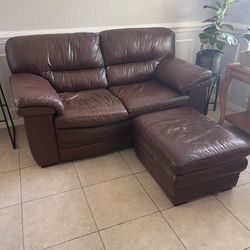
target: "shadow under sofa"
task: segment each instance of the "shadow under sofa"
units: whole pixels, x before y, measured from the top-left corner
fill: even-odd
[[[141,28],[139,29],[130,29],[110,30],[99,33],[82,33],[41,35],[11,38],[6,43],[6,55],[11,73],[10,81],[18,114],[24,117],[26,131],[32,155],[38,164],[43,167],[66,161],[95,156],[133,146],[132,133],[133,129],[132,124],[133,119],[144,114],[185,106],[189,106],[203,113],[205,112],[207,87],[211,84],[211,72],[175,57],[175,34],[168,28]]]

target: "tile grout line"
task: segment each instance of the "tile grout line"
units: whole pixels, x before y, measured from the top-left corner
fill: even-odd
[[[26,201],[21,202],[24,204],[39,200],[51,197],[65,193],[80,189],[81,189],[81,186],[78,186],[80,187],[70,189],[68,190],[63,191],[47,195],[33,199]]]
[[[59,192],[58,192],[51,194],[43,196],[29,200],[25,201],[22,201],[23,205],[24,204],[34,201],[49,197],[64,193],[72,191],[79,189],[82,189],[83,188],[92,186],[104,183],[118,179],[124,178],[125,177],[132,176],[134,175],[133,173],[128,175],[127,175],[119,177],[118,177],[111,179],[103,181],[93,184],[82,186],[80,182],[80,186],[75,188]],[[4,208],[5,208],[13,206],[14,205],[9,205],[11,206],[3,207]],[[21,203],[16,203],[18,204],[14,204],[17,205]],[[21,170],[24,168],[20,169]],[[0,209],[2,209],[1,207]]]
[[[161,211],[160,212],[161,214],[166,223],[167,223],[173,232],[176,236],[177,238],[183,246],[185,248],[183,249],[188,249],[183,242],[177,233],[176,231],[175,233],[175,231],[171,225],[165,217],[162,212],[164,211]],[[163,210],[165,211],[167,210]]]
[[[111,181],[117,179],[124,178],[122,177],[134,176],[145,191],[146,193],[152,201],[155,206],[157,210],[158,211],[156,211],[152,213],[140,216],[136,218],[131,219],[124,222],[119,223],[108,227],[102,228],[104,229],[99,229],[96,223],[96,221],[95,223],[98,231],[98,233],[105,248],[105,246],[101,236],[100,232],[117,226],[141,219],[142,218],[150,216],[154,214],[160,214],[160,209],[159,209],[151,198],[146,191],[139,181],[135,176],[135,174],[130,168],[127,163],[122,156],[121,156],[125,163],[129,168],[131,170],[132,174],[125,176],[119,177],[109,180],[98,183],[98,184]],[[88,204],[90,210],[94,220],[95,221],[94,215],[93,214],[91,208],[89,204],[84,190],[84,186],[83,187],[82,185],[83,192]],[[77,172],[76,167],[75,170],[80,182],[80,178]],[[89,185],[87,186],[85,186],[86,187],[91,186]],[[141,171],[143,172],[147,171],[145,170],[146,171]],[[75,163],[74,166],[75,168]]]
[[[104,183],[118,179],[120,179],[126,177],[134,175],[132,174],[129,175],[118,177],[97,183],[84,186],[81,185],[81,181],[80,184],[80,186],[75,188],[59,192],[58,192],[51,194],[43,196],[29,200],[21,202],[24,204],[34,201],[53,196],[65,193],[76,190],[81,189],[83,188],[92,186]],[[16,205],[17,205],[21,203],[17,203]],[[13,206],[12,204],[11,206]],[[6,208],[5,206],[4,208]],[[0,209],[2,209],[1,207]]]
[[[18,163],[19,167],[15,169],[5,170],[7,171],[0,172],[0,176],[2,174],[6,174],[11,172],[16,171],[20,169],[23,170],[21,169],[25,169],[35,167],[40,167],[37,165],[35,165],[24,167],[21,168],[20,165],[20,163]],[[14,149],[17,150],[18,150],[18,159],[19,157],[19,148]],[[19,159],[18,160],[19,162]]]
[[[20,186],[20,194],[21,210],[21,216],[22,232],[22,240],[23,250],[25,250],[25,246],[24,231],[24,226],[23,211],[23,207],[22,192],[22,182],[21,173],[20,158],[19,142],[20,137],[19,139],[20,134],[18,134],[18,149],[17,147],[18,152],[18,156],[19,170]]]
[[[57,195],[68,192],[83,188],[92,186],[104,183],[118,179],[120,179],[126,177],[132,176],[135,174],[131,174],[129,175],[118,177],[104,181],[97,183],[84,186],[82,186],[80,185],[79,187],[63,191],[47,195],[32,199],[31,200],[23,201],[22,202],[24,204],[34,201],[39,200],[45,198],[46,198]],[[1,208],[0,209],[0,210],[5,208],[12,207],[12,206],[21,204],[21,202],[19,203],[18,203],[8,206]],[[18,168],[17,170],[19,170]],[[22,170],[21,168],[20,170]]]
[[[0,175],[12,172],[17,171],[20,169],[19,166],[18,168],[5,171],[1,172],[0,171]],[[14,149],[17,150],[19,149]],[[19,163],[18,162],[18,164],[19,164]]]
[[[234,187],[232,188],[237,189],[243,186],[249,185],[250,183],[250,181],[248,182]]]
[[[224,204],[224,203],[217,198],[218,197],[214,195],[215,199],[230,213],[234,218],[236,218],[237,221],[244,227],[245,227],[246,230],[250,232],[250,230],[237,216],[225,205]]]
[[[135,173],[131,168],[130,166],[126,160],[123,156],[121,152],[122,151],[118,151],[119,154],[122,159],[127,166],[130,170],[132,173],[132,174],[136,174]],[[144,172],[143,170],[142,172]],[[146,172],[146,169],[145,170]]]
[[[157,209],[159,213],[160,211],[160,210],[156,204],[147,191],[139,180],[136,175],[136,173],[131,174],[134,176],[139,183],[140,185],[143,189],[147,195],[153,203]],[[128,167],[129,168],[130,168],[129,165],[120,152],[119,153],[120,155],[123,160]]]
[[[18,203],[17,203],[3,207],[0,208],[0,211],[4,209],[6,209],[17,206],[18,205],[22,206],[21,205],[21,201]]]
[[[106,250],[106,248],[100,233],[99,230],[98,226],[95,219],[92,211],[88,200],[86,194],[84,190],[84,188],[81,183],[81,181],[76,168],[75,162],[72,163],[76,174],[80,183],[82,192],[84,196],[88,207],[90,212],[96,228],[100,239],[103,246],[104,250]]]
[[[44,250],[49,249],[53,247],[57,246],[70,242],[74,240],[79,239],[83,237],[91,235],[97,233],[97,231],[93,232],[92,232],[78,236],[68,240],[62,241],[64,242],[57,243],[53,245],[51,245],[41,249],[39,250]]]
[[[157,209],[159,213],[160,211],[160,209],[151,197],[150,195],[140,181],[137,177],[135,173],[134,176],[139,183],[140,185],[143,189],[147,195],[153,203]]]
[[[158,211],[145,215],[141,216],[130,220],[113,225],[102,229],[97,229],[97,231],[92,232],[78,236],[79,237],[75,237],[71,239],[58,243],[54,245],[49,246],[41,249],[42,250],[48,249],[52,247],[66,243],[74,240],[83,237],[100,232],[115,227],[128,223],[134,221],[147,217],[151,216],[155,214],[160,214],[160,212]],[[101,239],[102,241],[102,238]]]
[[[130,174],[129,174],[122,176],[117,177],[110,179],[109,179],[95,183],[87,185],[82,185],[82,184],[80,185],[84,188],[93,186],[104,183],[115,180],[120,179],[126,177],[132,176],[134,174],[132,173]]]
[[[118,226],[128,223],[141,219],[147,217],[151,216],[155,214],[159,214],[160,212],[158,211],[154,211],[156,212],[153,212],[149,214],[144,215],[134,218],[128,220],[123,222],[121,222],[117,224],[106,227],[98,230],[98,231],[102,232],[100,231],[104,231]]]
[[[146,172],[147,170],[144,171],[136,173],[131,174],[134,175],[135,179],[136,178],[140,185],[146,193],[155,206],[158,210],[160,213],[161,211],[161,210],[154,201],[143,185],[140,181],[137,176],[137,174],[140,174]],[[122,159],[124,160],[128,167],[129,167],[129,165],[123,157],[121,154]],[[173,208],[171,207],[166,209],[161,209],[163,210],[167,210]]]
[[[156,204],[147,191],[138,178],[136,174],[138,173],[134,173],[134,176],[139,183],[150,199],[156,207],[158,211],[157,213],[159,212],[163,218],[164,220],[169,226],[172,231],[176,236],[180,243],[183,245],[184,249],[188,249],[186,247],[180,238],[169,223],[166,219],[162,213],[162,212],[158,206]],[[122,158],[128,166],[130,169],[129,165],[120,152],[119,152]],[[167,210],[169,209],[166,209],[163,211]]]
[[[147,172],[147,169],[145,168],[146,169],[138,172],[134,172],[131,168],[129,164],[122,154],[121,155],[121,151],[119,151],[120,156],[123,160],[127,166],[131,171],[133,175],[134,175],[142,173]]]

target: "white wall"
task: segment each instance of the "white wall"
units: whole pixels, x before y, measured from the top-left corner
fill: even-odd
[[[20,30],[41,29],[67,28],[78,27],[108,26],[158,23],[179,22],[184,22],[195,21],[203,19],[204,13],[201,9],[204,4],[215,1],[213,0],[129,0],[45,0],[0,0],[1,11],[0,20],[0,31]]]
[[[227,19],[231,21],[232,22],[245,24],[249,24],[250,26],[250,1],[248,0],[239,0],[232,8],[230,12],[230,14]]]

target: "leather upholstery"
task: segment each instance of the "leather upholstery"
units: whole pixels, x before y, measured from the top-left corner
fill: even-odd
[[[107,86],[106,72],[104,68],[99,68],[101,69],[86,69],[74,71],[67,71],[51,72],[53,71],[44,72],[42,75],[51,82],[58,92],[72,91],[85,90],[95,89],[102,88]]]
[[[155,69],[159,62],[156,60],[147,60],[149,61],[135,62],[136,63],[123,64],[113,65],[112,67],[108,67],[108,69],[107,73],[110,85],[114,86],[117,85],[124,85],[132,83],[136,83],[151,80],[153,80],[154,76],[154,73]]]
[[[15,37],[8,40],[6,44],[6,53],[10,70],[14,73],[27,73],[36,74],[44,77],[51,82],[57,91],[77,91],[87,89],[92,89],[106,87],[107,83],[103,66],[104,64],[99,44],[99,35],[92,33],[76,33],[74,34],[64,34],[40,35],[21,37]]]
[[[203,114],[207,115],[207,98],[209,89],[207,88],[203,88],[197,89],[196,88],[189,91],[188,95],[190,99],[189,104],[190,107],[198,111]]]
[[[166,59],[159,64],[155,72],[156,79],[165,84],[169,86],[183,94],[187,94],[190,90],[202,88],[210,86],[211,82],[210,81],[212,74],[212,72],[196,65],[194,65],[181,59],[175,58],[174,57]]]
[[[111,94],[108,90],[104,89],[100,89],[96,90],[92,90],[75,92],[65,92],[60,94],[60,98],[61,98],[64,105],[64,110],[63,114],[58,115],[55,119],[55,124],[57,128],[70,128],[93,127],[97,127],[117,123],[121,121],[127,120],[128,114],[126,110],[121,101]]]
[[[246,157],[250,152],[250,147],[247,142],[207,118],[196,111],[186,107],[184,108],[172,109],[140,116],[133,120],[134,132],[134,141],[137,154],[148,170],[167,194],[175,206],[203,195],[211,194],[231,188],[236,185],[240,172],[246,169],[247,163]]]
[[[165,86],[154,81],[150,81],[148,82],[136,83],[128,85],[122,86],[115,86],[110,88],[110,91],[123,102],[125,106],[129,113],[129,117],[134,117],[143,114],[181,106],[188,104],[189,98],[188,96],[183,96]]]
[[[186,107],[174,109],[148,114],[138,117],[132,122],[138,136],[142,138],[147,147],[157,151],[157,156],[161,162],[165,162],[175,175],[180,175],[185,174],[199,170],[208,168],[213,165],[215,166],[221,164],[222,162],[229,161],[245,157],[250,153],[250,149],[248,143],[231,132],[225,129],[194,110]]]
[[[118,138],[113,138],[112,140],[104,141],[100,143],[92,144],[87,145],[78,147],[76,145],[74,148],[60,149],[59,150],[60,157],[61,161],[68,161],[77,160],[85,158],[94,157],[100,155],[105,154],[119,150],[120,150],[131,147],[132,145],[132,141],[131,137],[122,137]]]
[[[60,158],[58,149],[58,145],[56,137],[56,132],[54,126],[54,119],[53,114],[46,115],[28,116],[24,116],[24,122],[27,136],[31,152],[34,158],[38,165],[45,167],[60,162]]]
[[[132,123],[129,119],[121,122],[109,125],[98,127],[83,128],[63,129],[58,129],[56,130],[60,150],[68,148],[77,147],[99,143],[101,143],[104,141],[110,141],[116,138],[129,137],[131,136]]]
[[[140,29],[125,29],[105,31],[100,33],[102,50],[104,58],[105,64],[107,67],[107,74],[109,85],[119,85],[134,82],[151,80],[153,75],[154,70],[159,62],[165,57],[169,57],[174,56],[175,52],[174,38],[175,38],[174,34],[171,30],[164,28],[142,28]]]
[[[136,150],[140,155],[140,159],[143,159],[143,162],[147,162],[151,165],[150,167],[158,166],[160,172],[164,172],[164,179],[168,186],[174,189],[179,190],[187,188],[192,186],[201,184],[205,182],[211,181],[215,179],[230,176],[230,175],[244,171],[247,165],[247,158],[236,159],[232,161],[226,161],[222,163],[212,167],[206,168],[202,170],[189,173],[181,175],[175,175],[172,171],[167,168],[166,162],[161,161],[161,159],[157,157],[153,149],[151,150],[146,145],[143,139],[136,137]]]
[[[15,74],[11,76],[10,81],[12,87],[14,98],[15,103],[18,108],[19,109],[27,107],[43,107],[55,109],[54,110],[59,113],[62,113],[64,109],[62,101],[57,92],[53,88],[48,81],[41,77],[35,75],[29,74]]]
[[[57,129],[57,134],[60,158],[62,162],[63,161],[75,160],[99,155],[130,147],[132,146],[132,140],[131,136],[132,124],[130,120],[125,121],[114,124],[100,127],[82,128],[61,129]]]
[[[45,107],[25,107],[23,108],[19,108],[17,111],[18,115],[25,117],[32,116],[40,116],[49,115],[53,116],[55,114],[55,110],[53,108]]]

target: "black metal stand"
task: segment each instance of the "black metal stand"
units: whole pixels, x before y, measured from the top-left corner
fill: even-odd
[[[0,105],[2,112],[4,120],[0,120],[0,124],[2,122],[6,123],[7,128],[10,138],[13,148],[14,149],[16,149],[16,133],[15,126],[13,122],[9,108],[7,104],[7,103],[2,87],[0,82]],[[10,122],[11,124],[8,123]],[[12,127],[12,132],[11,130]]]
[[[215,77],[214,78],[211,86],[208,90],[207,103],[207,112],[208,110],[209,104],[213,104],[213,111],[216,111],[218,97],[219,93],[220,85],[220,80],[221,82],[220,76],[221,75],[217,74],[213,76]],[[215,88],[215,97],[213,101],[210,100],[211,98],[212,93],[214,90]]]
[[[208,113],[209,104],[213,104],[213,111],[216,111],[217,102],[219,93],[220,85],[220,75],[222,62],[222,58],[223,54],[221,51],[212,49],[207,49],[205,50],[199,51],[196,56],[196,64],[202,67],[210,69],[213,73],[213,79],[211,87],[210,86],[207,90],[205,115],[206,114]],[[214,101],[211,102],[211,95],[215,88],[215,97]]]

